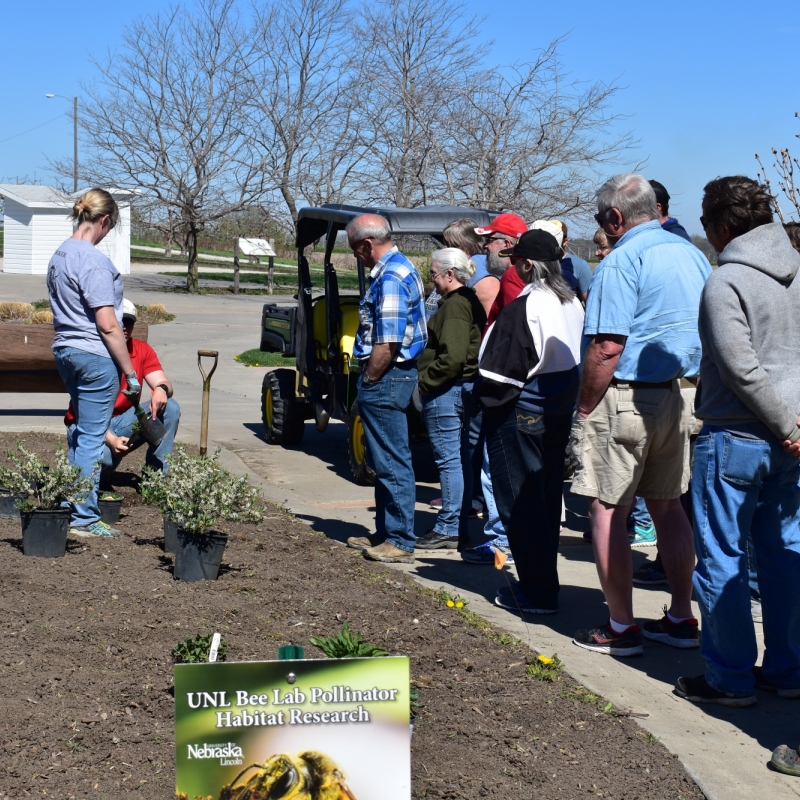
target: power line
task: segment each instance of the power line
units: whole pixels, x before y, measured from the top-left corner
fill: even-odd
[[[6,142],[24,135],[38,129],[55,121],[63,117],[68,116],[66,113],[62,113],[48,121],[27,130],[17,134],[11,136],[6,138],[7,139],[0,140],[0,144]]]

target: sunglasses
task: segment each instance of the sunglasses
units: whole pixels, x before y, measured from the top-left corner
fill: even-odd
[[[488,245],[490,243],[494,241],[505,241],[508,237],[504,235],[497,236],[490,236],[484,237],[484,245]]]
[[[700,222],[703,229],[705,231],[707,227],[710,223],[705,217],[706,216],[701,216],[700,218]]]

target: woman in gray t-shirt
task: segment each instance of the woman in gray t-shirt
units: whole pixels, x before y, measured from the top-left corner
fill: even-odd
[[[73,236],[59,246],[49,262],[47,281],[54,321],[55,335],[53,347],[57,368],[70,395],[76,416],[76,430],[69,441],[70,461],[80,467],[84,476],[94,476],[94,486],[84,502],[73,504],[70,533],[80,536],[108,536],[118,532],[101,522],[98,505],[99,462],[120,384],[120,370],[126,374],[128,395],[137,399],[141,388],[130,358],[121,327],[123,285],[121,277],[113,263],[95,247],[118,222],[119,210],[112,196],[104,190],[96,188],[85,193],[75,204],[71,216],[78,224]]]

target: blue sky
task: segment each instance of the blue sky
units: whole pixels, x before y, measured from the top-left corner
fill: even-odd
[[[467,0],[467,12],[480,15],[491,13],[481,29],[496,42],[493,61],[525,60],[556,36],[570,34],[561,51],[565,66],[577,79],[616,81],[626,88],[616,96],[614,110],[631,116],[627,123],[642,141],[635,159],[649,159],[645,174],[664,183],[672,196],[671,210],[692,233],[701,233],[698,221],[703,184],[715,176],[740,172],[755,177],[754,152],[767,156],[770,146],[791,146],[800,156],[800,121],[792,116],[800,106],[800,5],[794,0],[777,0],[758,7],[740,0],[630,4],[626,7],[578,0],[558,4],[513,0],[495,0],[490,4]],[[107,4],[90,8],[52,0],[30,0],[26,3],[3,4],[3,80],[0,84],[0,179],[33,174],[45,182],[53,180],[46,167],[46,156],[69,156],[72,148],[72,122],[64,116],[23,135],[3,141],[70,111],[64,99],[44,99],[47,92],[70,96],[80,92],[79,83],[96,77],[89,58],[119,44],[123,27],[135,14],[145,14],[167,8],[165,0],[140,0],[135,4]]]

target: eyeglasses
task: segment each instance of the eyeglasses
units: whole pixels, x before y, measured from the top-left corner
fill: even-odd
[[[594,218],[598,226],[602,227],[605,217],[607,209],[594,215]]]
[[[432,269],[429,270],[430,280],[434,280],[437,278],[445,276],[450,270],[435,271]]]
[[[349,242],[350,249],[354,252],[362,246],[365,242],[370,240],[373,237],[366,237],[362,239],[355,242]]]
[[[700,218],[700,222],[703,229],[705,231],[707,227],[710,223],[709,222],[705,217],[706,216],[701,216]]]
[[[497,236],[488,236],[484,237],[484,246],[488,246],[491,242],[498,241],[505,241],[508,237],[504,235]]]

